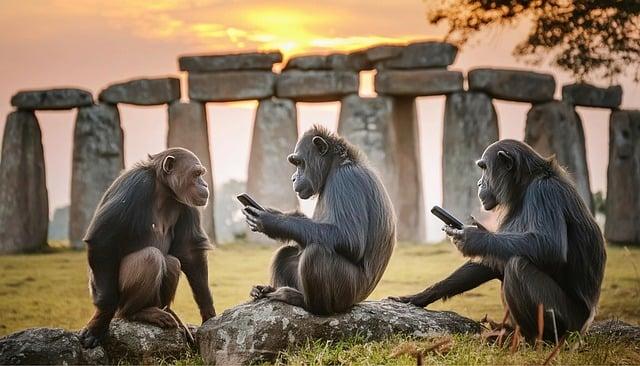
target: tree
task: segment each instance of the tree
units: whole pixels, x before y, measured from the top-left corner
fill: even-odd
[[[540,64],[548,55],[553,57],[553,64],[569,72],[578,80],[583,80],[589,75],[597,75],[612,78],[628,70],[633,70],[635,79],[638,80],[640,67],[640,0],[526,0],[522,1],[510,0],[443,0],[441,5],[429,11],[427,15],[430,23],[435,24],[446,21],[450,27],[447,36],[448,41],[461,45],[468,41],[471,35],[488,26],[511,24],[528,18],[532,23],[532,28],[526,40],[517,45],[513,52],[515,56],[520,58],[528,56],[531,62]]]

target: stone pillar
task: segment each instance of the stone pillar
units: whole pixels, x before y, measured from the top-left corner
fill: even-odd
[[[44,157],[39,124],[33,111],[20,110],[9,113],[4,131],[0,169],[0,254],[15,253],[34,251],[43,248],[47,243],[47,235],[49,216]]]
[[[610,118],[610,131],[608,177],[606,204],[606,221],[604,234],[607,241],[616,243],[640,245],[640,114],[640,110],[624,111],[613,111]]]
[[[451,94],[447,96],[445,107],[443,138],[443,157],[442,161],[443,181],[443,207],[464,222],[468,221],[470,215],[474,215],[477,219],[481,213],[481,205],[477,196],[477,183],[481,175],[480,169],[476,167],[475,161],[480,158],[487,146],[499,139],[499,131],[497,117],[491,98],[482,92],[462,92]]]
[[[398,240],[419,243],[426,242],[425,211],[423,198],[420,147],[416,105],[414,97],[393,97],[393,125],[396,138],[396,157],[398,177],[399,192],[396,200],[395,207],[398,217]]]
[[[109,104],[100,104],[78,108],[74,132],[73,156],[71,190],[71,201],[69,217],[69,240],[73,249],[84,249],[83,238],[97,206],[104,193],[110,185],[124,168],[123,135],[117,106]]]
[[[586,155],[585,139],[581,120],[571,105],[560,101],[552,101],[546,103],[534,105],[527,114],[525,133],[525,141],[545,158],[555,154],[560,165],[566,169],[574,181],[580,195],[592,212],[593,206]]]
[[[214,192],[213,175],[209,145],[208,121],[207,121],[205,104],[193,101],[188,103],[176,102],[169,104],[169,124],[167,142],[167,147],[183,147],[193,152],[200,160],[203,165],[207,170],[205,180],[209,186],[210,198],[207,206],[202,209],[202,226],[212,242],[216,241],[214,221]]]
[[[258,203],[265,207],[272,207],[282,211],[298,210],[298,200],[292,188],[291,177],[295,169],[288,161],[287,157],[294,149],[298,137],[296,105],[292,100],[274,98],[260,100],[257,110],[255,119],[248,170],[247,191]],[[247,240],[252,242],[275,243],[263,234],[258,234],[248,231]]]
[[[389,97],[383,97],[363,98],[355,94],[344,98],[341,102],[341,107],[338,125],[338,133],[349,141],[357,146],[364,152],[373,168],[379,173],[383,183],[395,207],[399,204],[397,195],[398,179],[397,165],[395,157],[396,141],[395,132],[393,128],[393,100]]]

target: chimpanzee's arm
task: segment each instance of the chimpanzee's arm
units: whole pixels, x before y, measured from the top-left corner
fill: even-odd
[[[179,258],[182,270],[186,276],[193,293],[194,299],[198,305],[203,322],[216,315],[212,296],[208,282],[208,273],[207,254],[205,250],[194,249],[189,255]]]

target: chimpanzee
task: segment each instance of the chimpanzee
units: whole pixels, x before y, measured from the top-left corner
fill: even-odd
[[[365,299],[373,290],[379,281],[387,265],[396,242],[394,211],[388,195],[379,178],[369,167],[363,154],[355,147],[340,137],[319,126],[315,126],[303,135],[288,159],[297,169],[292,178],[294,190],[302,200],[317,195],[317,203],[312,219],[298,212],[284,213],[271,209],[263,211],[247,206],[243,211],[251,230],[262,232],[272,238],[295,243],[280,248],[275,255],[272,265],[271,285],[258,285],[252,289],[251,296],[257,299],[264,297],[285,302],[321,315],[345,312],[353,305]]]
[[[471,259],[447,278],[414,295],[390,298],[423,307],[440,299],[446,299],[474,288],[492,279],[500,279],[502,283],[502,295],[512,322],[519,327],[523,335],[530,341],[538,336],[537,308],[540,303],[544,308],[544,340],[554,340],[556,331],[559,337],[569,331],[584,331],[593,319],[600,293],[606,258],[604,242],[600,229],[567,174],[556,162],[554,158],[545,159],[524,143],[513,140],[501,140],[488,147],[477,164],[482,171],[482,176],[478,183],[478,196],[485,210],[500,209],[500,222],[498,232],[490,232],[480,225],[466,226],[461,230],[448,227],[443,229],[463,255]]]
[[[84,347],[95,347],[107,334],[110,321],[114,316],[151,323],[163,327],[177,327],[182,323],[169,307],[174,298],[181,270],[185,273],[199,307],[203,322],[215,315],[212,297],[208,285],[208,278],[206,250],[210,248],[210,244],[200,225],[200,214],[196,206],[206,206],[209,195],[207,184],[202,177],[206,170],[193,153],[183,148],[172,148],[152,156],[120,175],[106,191],[97,208],[84,239],[88,247],[88,260],[90,268],[90,288],[96,310],[94,315],[80,335]]]

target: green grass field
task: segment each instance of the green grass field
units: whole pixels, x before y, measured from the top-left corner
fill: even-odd
[[[28,327],[58,327],[79,330],[90,317],[93,310],[88,291],[86,253],[57,249],[49,254],[0,256],[0,336]],[[210,281],[218,313],[235,305],[249,300],[248,294],[252,284],[267,283],[269,262],[275,247],[246,244],[221,245],[209,254]],[[445,276],[464,261],[449,243],[428,246],[398,244],[384,278],[369,299],[380,299],[390,295],[414,293]],[[598,319],[618,318],[634,324],[640,324],[640,249],[609,246],[608,251],[608,263],[600,302]],[[393,339],[385,342],[372,342],[364,345],[354,341],[331,345],[311,343],[306,347],[287,355],[288,362],[314,364],[345,362],[350,363],[384,363],[394,347],[406,340]],[[499,282],[493,281],[479,288],[445,302],[439,302],[429,307],[435,310],[452,310],[476,320],[486,315],[497,320],[503,315],[499,292]],[[529,363],[529,358],[542,362],[531,355],[532,350],[519,352],[523,358],[513,359],[503,350],[481,345],[477,339],[463,337],[456,339],[456,352],[428,361],[440,363]],[[607,363],[613,360],[631,363],[640,363],[640,344],[635,348],[624,347],[608,358],[607,354],[619,348],[600,341],[601,347],[591,347],[589,352],[597,352],[589,358],[578,348],[574,352],[583,358],[559,359],[569,363]],[[187,322],[199,323],[199,315],[186,281],[181,280],[174,308]],[[477,361],[461,351],[470,347],[479,348]],[[410,360],[405,357],[396,359],[401,363]],[[614,358],[623,352],[624,359]]]

